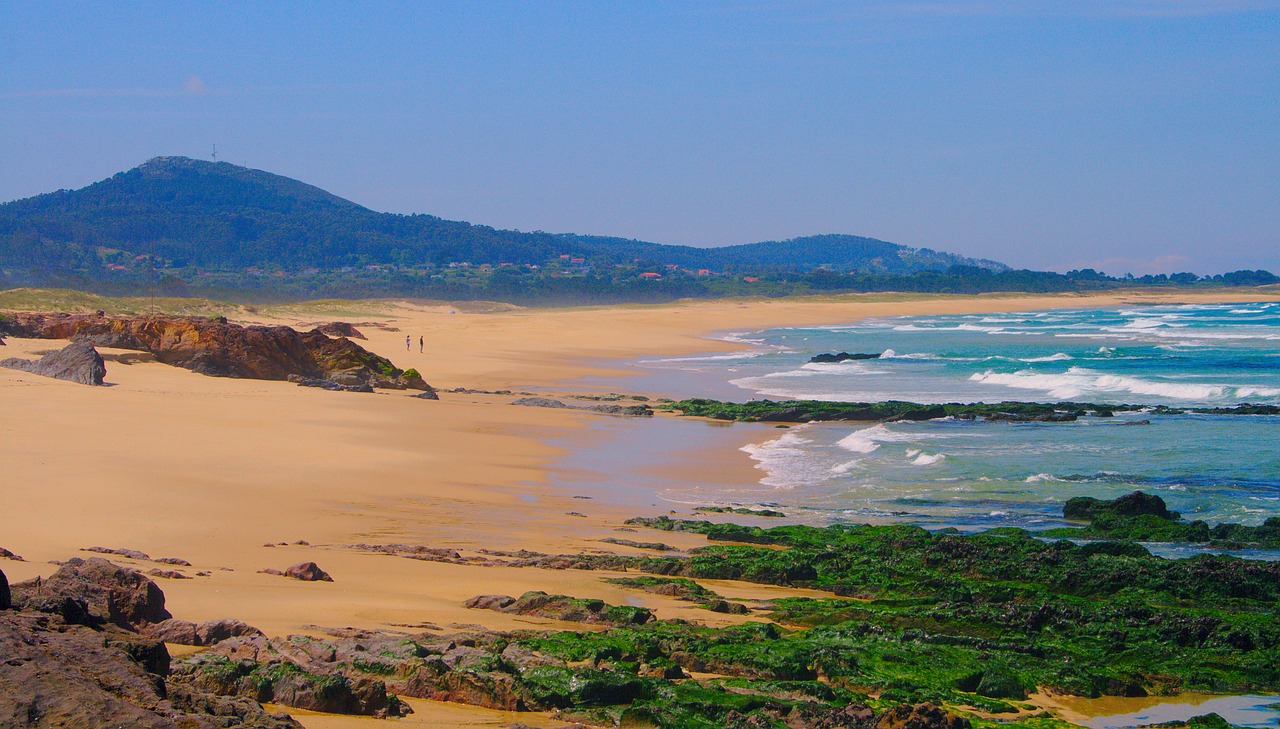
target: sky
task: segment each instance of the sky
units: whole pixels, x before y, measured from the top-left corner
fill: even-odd
[[[1052,271],[1091,267],[1111,274],[1280,268],[1280,0],[1028,0],[811,2],[725,1],[693,2],[80,2],[0,1],[0,201],[86,185],[165,154],[219,159],[297,178],[379,211],[425,213],[504,228],[613,235],[673,244],[724,245],[824,233],[848,233]]]

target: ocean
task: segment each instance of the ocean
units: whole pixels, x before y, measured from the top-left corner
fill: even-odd
[[[1256,524],[1280,513],[1280,416],[1162,415],[1138,412],[1110,418],[1086,417],[1071,423],[1018,423],[951,420],[891,424],[827,423],[778,428],[756,426],[759,437],[742,449],[760,471],[757,482],[736,484],[666,483],[657,488],[659,498],[678,504],[765,504],[779,506],[801,522],[911,522],[931,528],[954,527],[967,531],[1006,526],[1036,529],[1063,525],[1060,508],[1072,496],[1112,498],[1138,489],[1159,495],[1188,519]],[[1183,406],[1223,406],[1243,403],[1280,404],[1280,303],[1142,306],[1016,313],[876,318],[851,324],[730,333],[723,338],[744,344],[740,353],[644,360],[636,364],[658,382],[683,383],[673,391],[729,399],[950,402],[1063,401]],[[843,351],[879,357],[833,364],[809,363],[813,355]]]

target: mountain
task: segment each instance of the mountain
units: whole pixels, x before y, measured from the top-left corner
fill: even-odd
[[[1008,269],[1002,264],[849,235],[827,235],[713,248],[667,245],[611,237],[504,230],[426,215],[379,213],[297,180],[254,169],[181,157],[157,157],[135,168],[75,191],[62,190],[0,205],[0,270],[73,274],[95,280],[143,261],[163,269],[215,271],[334,269],[387,265],[405,268],[441,268],[453,263],[543,265],[568,255],[590,266],[663,264],[728,274],[827,269],[834,271],[903,275],[964,265],[997,272]]]

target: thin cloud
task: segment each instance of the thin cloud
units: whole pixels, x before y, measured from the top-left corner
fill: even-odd
[[[193,74],[186,79],[183,84],[183,91],[189,95],[204,95],[209,92],[209,87],[200,77]]]
[[[32,89],[0,93],[0,98],[9,99],[53,98],[87,99],[108,98],[159,98],[185,96],[201,96],[211,93],[211,89],[203,79],[193,74],[187,77],[179,86],[171,88],[125,87],[84,87]]]

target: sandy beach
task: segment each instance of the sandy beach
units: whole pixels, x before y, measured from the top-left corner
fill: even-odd
[[[52,573],[53,564],[91,546],[138,549],[154,557],[182,557],[209,577],[160,581],[174,615],[188,620],[237,617],[274,636],[344,626],[377,629],[475,624],[494,629],[582,627],[463,608],[471,595],[538,590],[652,607],[660,618],[682,617],[722,625],[747,618],[703,612],[671,598],[628,592],[602,582],[603,573],[454,565],[410,560],[350,548],[357,543],[407,543],[473,552],[480,549],[640,553],[598,541],[613,536],[628,516],[666,514],[666,508],[617,504],[550,484],[548,468],[569,447],[591,448],[599,414],[510,406],[510,395],[450,393],[453,388],[569,393],[590,391],[580,377],[629,380],[628,358],[737,349],[743,345],[712,339],[714,333],[780,326],[843,323],[871,316],[985,312],[1147,303],[1274,300],[1275,294],[1121,292],[1094,296],[871,297],[683,302],[667,305],[553,309],[369,303],[341,317],[317,307],[283,307],[230,318],[295,326],[336,319],[382,323],[362,327],[369,348],[404,368],[413,367],[442,392],[440,401],[422,401],[392,390],[372,395],[328,392],[276,382],[212,378],[153,362],[121,350],[106,350],[108,387],[92,388],[0,368],[0,461],[4,466],[0,545],[27,559],[1,563],[11,582]],[[497,712],[413,702],[417,712],[404,726],[500,726],[514,719]],[[744,453],[709,453],[690,466],[732,480],[758,477]],[[316,561],[335,578],[333,583],[303,583],[257,572],[306,560]],[[751,601],[799,591],[730,582],[715,586],[720,593]],[[8,339],[0,355],[30,357],[57,348],[60,342]],[[364,727],[370,721],[298,714],[308,727]],[[704,544],[702,537],[664,532],[661,540],[680,548]],[[120,558],[119,562],[148,570],[158,565]]]

